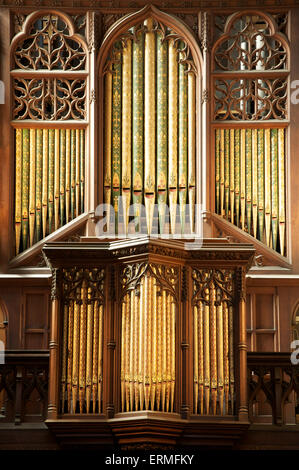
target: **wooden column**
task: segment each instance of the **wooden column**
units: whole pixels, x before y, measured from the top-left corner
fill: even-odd
[[[49,394],[48,415],[48,419],[57,419],[59,411],[59,366],[58,368],[59,360],[59,326],[60,322],[59,295],[59,269],[55,267],[52,271],[52,286],[51,295],[52,305],[50,327],[50,335],[49,348],[50,352],[49,369]]]
[[[238,413],[239,421],[248,421],[248,413],[247,390],[247,350],[246,327],[246,300],[245,277],[246,272],[244,267],[238,268],[237,275],[237,281],[236,286],[238,290],[239,298],[239,340],[238,345],[239,361],[239,392]]]

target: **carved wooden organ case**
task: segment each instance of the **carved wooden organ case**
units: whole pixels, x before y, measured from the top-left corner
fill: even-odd
[[[50,365],[51,383],[50,388],[48,425],[57,430],[60,424],[73,420],[98,419],[116,426],[115,434],[121,423],[116,418],[126,421],[135,416],[136,420],[146,417],[156,421],[159,428],[159,416],[173,420],[172,425],[179,428],[193,420],[225,419],[234,425],[236,421],[248,426],[245,311],[245,273],[252,260],[254,250],[250,245],[232,244],[223,241],[207,240],[202,245],[180,241],[157,241],[146,239],[96,243],[53,243],[45,245],[44,252],[53,273],[52,294],[52,318],[50,348],[51,354]],[[122,442],[131,442],[130,435],[122,430]]]

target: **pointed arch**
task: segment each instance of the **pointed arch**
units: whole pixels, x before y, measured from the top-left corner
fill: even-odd
[[[197,40],[189,27],[179,19],[172,15],[161,11],[151,4],[149,4],[139,11],[137,12],[131,13],[121,18],[112,25],[106,33],[99,51],[97,67],[100,75],[103,73],[103,69],[110,49],[114,41],[131,27],[142,22],[150,17],[165,24],[167,26],[171,28],[187,42],[189,46],[195,62],[195,65],[199,74],[202,69],[203,61],[202,55]]]
[[[169,204],[171,233],[174,234],[177,201],[188,201],[190,217],[191,232],[194,233],[195,219],[195,202],[199,201],[199,194],[195,182],[199,182],[199,126],[201,111],[201,85],[202,57],[197,40],[188,26],[173,16],[162,12],[152,5],[148,5],[138,12],[127,15],[116,22],[106,33],[99,51],[97,62],[99,94],[101,101],[99,109],[99,152],[100,156],[99,173],[99,201],[104,200],[110,206],[121,194],[123,198],[124,226],[126,232],[130,204],[145,204],[147,233],[151,233],[154,209],[154,203],[158,201],[158,214],[162,205]],[[140,52],[144,78],[140,98],[144,103],[144,109],[136,111],[144,122],[140,124],[141,131],[134,134],[143,140],[136,151],[144,162],[144,168],[136,170],[134,180],[133,153],[131,142],[136,142],[131,135],[131,123],[134,104],[133,94],[133,49],[137,43],[152,36],[147,47],[144,43]],[[180,136],[193,133],[193,143],[190,148],[194,148],[194,165],[189,165],[179,184],[179,160],[176,155],[171,159],[172,148],[179,146]],[[162,134],[169,149],[168,155],[157,151],[159,144],[154,140]],[[132,175],[118,170],[115,182],[113,171],[106,168],[114,168],[114,163],[124,168],[132,166]],[[168,158],[166,165],[176,167],[175,173],[172,169],[159,172],[159,161]],[[160,132],[158,111],[163,109],[160,113],[165,113],[164,131]],[[111,109],[109,129],[104,132],[106,109]],[[127,62],[125,76],[132,75],[123,84],[123,59],[126,55]],[[112,126],[113,116],[124,125],[113,131]],[[181,106],[185,109],[179,118],[179,99],[183,94],[185,101]],[[166,98],[160,108],[159,94],[165,92]],[[119,156],[111,161],[111,156],[117,145]],[[121,161],[123,154],[132,155],[132,160]],[[184,121],[185,131],[179,131],[178,122]],[[180,220],[184,220],[185,216],[180,202]],[[179,84],[185,81],[185,92],[179,89]],[[161,63],[166,67],[163,73],[158,70]],[[159,215],[159,233],[162,233],[162,223]],[[117,90],[111,84],[119,81],[120,85]],[[163,75],[165,82],[158,83],[158,77]],[[165,54],[165,59],[158,59],[160,53]],[[160,44],[164,44],[166,50],[162,53]],[[110,146],[109,157],[104,149]],[[151,79],[147,81],[148,73],[150,69]],[[147,132],[149,128],[155,126],[155,130]],[[111,111],[115,110],[118,102],[118,108],[116,114]],[[192,173],[191,182],[186,181]],[[117,204],[114,212],[120,211]],[[119,104],[123,98],[125,106]],[[147,162],[153,162],[151,169]],[[136,163],[136,169],[143,164]],[[108,164],[104,163],[104,153]],[[119,140],[116,146],[113,139]],[[172,81],[172,72],[176,77]],[[127,110],[124,117],[123,109]],[[173,69],[170,64],[173,59]],[[152,66],[146,67],[152,61]],[[172,123],[171,116],[175,116]],[[176,51],[171,53],[172,48]],[[144,130],[145,134],[140,137]]]

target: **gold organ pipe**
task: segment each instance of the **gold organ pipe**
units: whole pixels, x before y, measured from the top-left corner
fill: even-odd
[[[74,317],[73,340],[73,352],[72,375],[72,409],[74,414],[76,411],[76,407],[78,396],[78,383],[79,361],[79,348],[80,334],[79,336],[80,324],[79,320],[80,314],[80,306],[75,300],[74,307]]]
[[[190,221],[191,233],[193,233],[195,229],[195,170],[196,140],[195,112],[196,107],[195,92],[195,77],[194,73],[188,73],[188,190],[190,217]]]
[[[198,366],[200,362],[199,358],[198,347],[198,334],[199,330],[198,319],[198,307],[195,305],[193,310],[194,314],[194,411],[196,415],[198,412],[198,374],[199,376]]]
[[[76,129],[76,153],[75,158],[76,158],[75,179],[75,217],[79,216],[80,210],[80,129]]]
[[[218,361],[217,365],[218,381],[218,393],[220,408],[220,414],[223,415],[224,395],[224,356],[223,351],[224,353],[223,342],[223,313],[222,304],[217,306],[217,322],[216,326],[217,330],[217,357]]]
[[[68,330],[68,305],[64,305],[63,322],[63,331],[62,352],[62,362],[61,383],[61,391],[62,409],[62,413],[64,412],[65,402],[66,383],[67,373],[67,352]]]
[[[130,340],[129,363],[129,373],[130,381],[129,385],[130,403],[130,411],[133,411],[134,399],[134,371],[133,367],[134,361],[134,311],[135,307],[134,296],[134,292],[135,291],[131,290],[130,295]]]
[[[165,406],[166,388],[166,384],[167,370],[166,372],[167,365],[166,360],[167,362],[167,341],[166,337],[167,333],[166,316],[166,312],[167,308],[166,303],[166,294],[165,290],[163,290],[162,295],[162,388],[161,393],[162,407],[162,411],[165,411]]]
[[[42,183],[42,224],[43,236],[45,239],[46,233],[48,201],[48,157],[53,147],[54,134],[54,130],[50,129],[49,132],[49,139],[48,136],[48,130],[43,128],[43,160]],[[49,149],[48,147],[49,144]]]
[[[252,212],[253,218],[253,235],[256,239],[257,235],[257,231],[258,209],[258,171],[257,166],[258,150],[257,129],[253,129],[252,132],[252,208],[253,214]]]
[[[228,414],[229,408],[229,377],[230,373],[229,364],[229,324],[228,307],[226,302],[224,302],[223,307],[223,331],[224,339],[223,344],[224,366],[224,391],[225,401],[224,414]]]
[[[80,334],[79,357],[79,405],[80,413],[83,414],[83,408],[85,400],[86,392],[86,318],[86,296],[87,298],[85,282],[83,284],[81,290],[81,300],[82,302],[80,306]]]
[[[270,240],[271,218],[271,159],[270,136],[270,129],[265,129],[264,133],[265,157],[265,164],[264,168],[265,174],[265,220],[266,242],[267,246],[270,246]]]
[[[56,231],[59,227],[59,198],[60,194],[59,181],[59,168],[60,152],[59,129],[55,129],[55,167],[54,172],[55,176],[54,183],[54,193],[55,197],[54,202],[54,213],[55,229]]]
[[[104,135],[105,141],[104,175],[104,201],[107,206],[107,216],[108,224],[109,226],[110,216],[111,192],[111,156],[112,134],[112,74],[110,68],[108,72],[105,76],[105,137]]]
[[[143,375],[144,377],[144,352],[143,348],[144,344],[144,311],[146,304],[144,297],[144,278],[142,278],[140,285],[140,300],[139,323],[139,363],[138,367],[139,373],[138,371],[139,381],[139,392],[140,410],[144,409],[143,408],[144,402]]]
[[[125,315],[126,307],[125,298],[122,303],[122,326],[121,347],[121,409],[123,413],[125,410],[125,364],[126,352],[125,348],[126,328],[126,319]]]
[[[35,215],[35,187],[36,169],[35,171],[36,163],[36,133],[35,129],[30,129],[30,154],[29,177],[29,226],[30,246],[34,245],[33,244],[34,237]]]
[[[225,154],[225,148],[224,129],[221,129],[220,132],[220,214],[224,216],[225,215],[224,210],[224,161],[225,157],[224,152]]]
[[[68,413],[71,413],[72,393],[72,376],[73,354],[73,339],[74,309],[74,304],[72,300],[68,306],[68,340],[67,347],[68,351],[67,360],[67,405]]]
[[[240,191],[241,213],[241,224],[242,230],[245,230],[245,221],[246,199],[246,131],[245,129],[241,129],[240,150],[241,157],[240,166]]]
[[[173,298],[172,296],[171,305],[172,309],[171,330],[172,353],[171,368],[171,396],[170,411],[173,412],[174,410],[174,406],[175,384],[175,333],[175,326],[176,310],[175,303]]]
[[[98,398],[98,371],[99,349],[99,317],[100,313],[98,307],[98,303],[93,301],[92,305],[93,315],[93,353],[92,376],[92,390],[93,410],[94,414],[96,410],[96,405]],[[98,403],[98,410],[100,413],[100,403]]]
[[[22,129],[16,129],[16,170],[15,189],[16,187],[15,196],[15,224],[16,246],[16,254],[18,254],[20,249],[21,233],[22,206],[21,198],[22,176]]]
[[[283,256],[285,249],[285,222],[286,224],[285,215],[285,152],[284,133],[284,129],[278,129],[278,193],[279,205],[278,209],[279,223],[280,252]]]
[[[123,46],[122,61],[122,194],[123,202],[124,224],[125,232],[127,235],[129,215],[129,208],[131,196],[131,111],[132,107],[131,90],[132,83],[131,82],[132,52],[132,42],[128,38],[124,47]]]
[[[231,406],[231,412],[233,415],[234,411],[234,361],[233,340],[233,307],[229,305],[229,357],[230,379],[230,384]]]
[[[210,399],[210,326],[209,328],[210,320],[209,294],[209,289],[205,289],[205,293],[204,316],[204,393],[206,414],[209,415]]]
[[[199,367],[198,372],[199,390],[200,412],[202,415],[204,412],[204,317],[203,315],[204,307],[202,302],[200,302],[198,308],[198,347],[199,351],[198,355]]]
[[[171,354],[170,333],[170,320],[171,310],[170,299],[170,295],[168,292],[166,295],[167,302],[166,307],[166,338],[167,350],[166,348],[167,358],[166,363],[167,369],[166,384],[167,382],[166,391],[166,412],[170,411],[169,410],[170,398],[170,389],[171,375],[170,371],[171,363]]]
[[[210,353],[211,359],[211,390],[212,406],[213,414],[216,415],[217,399],[217,356],[216,323],[216,308],[215,304],[216,298],[216,294],[214,284],[210,289],[210,331],[211,345],[210,343],[211,349]]]
[[[66,129],[66,187],[65,191],[66,205],[66,223],[68,223],[70,218],[70,185],[71,163],[71,131],[70,129]]]
[[[146,378],[146,385],[145,383],[146,389],[146,410],[148,410],[150,405],[150,401],[152,381],[152,327],[153,305],[153,296],[152,279],[153,281],[151,274],[148,277],[148,311],[149,313],[147,319],[147,325],[148,345],[147,349],[148,371],[148,375]]]
[[[138,373],[138,356],[139,352],[138,345],[138,333],[140,309],[139,302],[140,304],[140,291],[136,292],[134,300],[135,304],[134,329],[134,385],[135,407],[136,412],[139,408],[139,396]]]
[[[102,397],[102,387],[103,365],[103,306],[102,304],[98,305],[99,301],[96,301],[96,308],[99,309],[99,326],[98,357],[98,408],[98,412],[101,413],[102,409],[101,405]]]
[[[144,151],[144,175],[145,203],[148,234],[151,234],[154,209],[155,197],[155,170],[156,148],[155,122],[156,120],[155,111],[156,113],[155,104],[156,100],[155,83],[155,34],[153,31],[153,19],[149,18],[144,23],[147,29],[145,35],[144,68],[144,140],[145,144]]]
[[[129,395],[130,391],[129,386],[130,377],[129,377],[130,345],[130,295],[128,294],[127,293],[126,297],[125,324],[125,385],[126,407],[126,411],[129,411],[130,398]]]
[[[157,291],[156,280],[157,279],[153,278],[153,315],[152,332],[153,330],[152,339],[152,377],[151,400],[151,410],[154,410],[155,402],[156,398],[157,370]],[[158,310],[158,316],[160,313]]]
[[[93,343],[92,339],[93,331],[93,306],[91,302],[91,289],[89,286],[87,294],[88,301],[87,306],[87,338],[86,343],[87,341],[86,362],[86,412],[89,413],[90,407],[91,398],[92,384],[92,349]]]
[[[157,347],[158,351],[157,352],[157,400],[156,398],[157,404],[157,410],[160,410],[161,397],[162,387],[162,353],[163,349],[162,342],[162,317],[163,319],[162,310],[162,292],[160,286],[157,295],[157,302],[158,306],[157,319],[157,337],[158,335]]]
[[[176,214],[177,196],[177,157],[178,159],[177,150],[177,127],[178,123],[177,114],[178,91],[177,93],[178,82],[177,69],[178,71],[177,54],[177,50],[173,39],[169,40],[168,59],[169,72],[168,79],[168,159],[168,180],[169,202],[171,233],[175,233]]]
[[[144,327],[145,329],[143,343],[144,349],[144,366],[143,383],[144,391],[145,405],[145,409],[148,410],[149,402],[149,395],[148,391],[149,379],[149,368],[148,345],[149,341],[148,334],[148,318],[150,314],[150,310],[148,308],[149,295],[148,284],[149,279],[147,273],[144,278],[144,310],[143,314],[144,316]]]
[[[231,223],[234,223],[234,202],[235,198],[234,187],[234,133],[234,129],[230,129],[230,180],[230,207],[231,219]]]

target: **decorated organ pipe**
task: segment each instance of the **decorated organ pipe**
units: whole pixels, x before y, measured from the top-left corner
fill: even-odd
[[[281,128],[273,128],[269,129],[215,129],[215,179],[216,213],[283,255],[286,255],[286,230],[285,175],[285,130]]]
[[[20,129],[15,130],[16,148],[15,191],[15,218],[16,254],[32,246],[32,245],[81,214],[84,209],[85,133],[83,129]]]
[[[173,412],[175,408],[174,401],[175,394],[176,360],[175,346],[176,328],[176,315],[177,308],[176,297],[177,269],[156,265],[148,265],[142,264],[124,268],[122,273],[123,293],[121,305],[121,388],[121,412],[149,410],[168,412]],[[167,285],[159,281],[159,275],[166,273]],[[137,284],[136,281],[136,274],[138,278]]]
[[[188,44],[174,32],[152,18],[147,18],[143,24],[130,29],[125,36],[118,39],[112,48],[104,69],[105,108],[104,167],[104,202],[113,206],[115,213],[115,233],[127,233],[138,230],[147,233],[195,233],[195,179],[196,131],[195,119],[196,107],[196,71]],[[128,213],[130,204],[134,204],[135,224],[129,224],[129,217]],[[141,210],[141,205],[145,207],[145,215]]]
[[[233,332],[233,272],[228,270],[208,269],[192,269],[193,290],[193,408],[194,415],[234,415],[234,395],[235,391],[234,382],[234,355]]]
[[[104,269],[100,268],[89,269],[85,268],[63,269],[62,277],[63,299],[63,324],[62,341],[60,394],[61,400],[61,414],[98,414],[102,412],[103,362],[103,347],[104,285]]]

